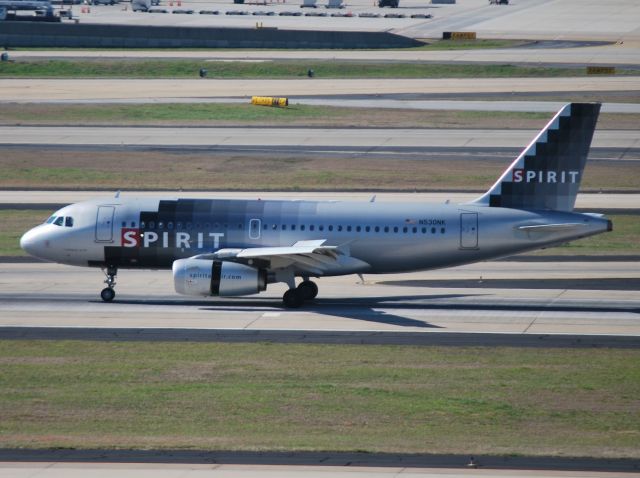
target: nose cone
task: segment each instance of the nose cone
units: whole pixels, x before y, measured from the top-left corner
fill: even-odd
[[[34,256],[44,258],[45,250],[48,246],[48,242],[42,237],[43,235],[39,226],[26,232],[20,239],[20,247],[29,254]]]

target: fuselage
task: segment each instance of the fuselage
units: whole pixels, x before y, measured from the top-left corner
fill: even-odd
[[[338,275],[354,273],[386,273],[440,268],[484,260],[548,246],[599,233],[610,229],[610,222],[595,215],[548,211],[538,211],[469,205],[409,203],[191,199],[109,198],[73,204],[57,211],[50,220],[26,233],[21,240],[22,247],[33,255],[61,263],[80,266],[157,269],[170,269],[175,260],[228,249],[290,246],[299,241],[323,239],[326,245],[338,246],[358,262],[336,265],[322,275]],[[542,225],[573,225],[567,227],[535,228]]]

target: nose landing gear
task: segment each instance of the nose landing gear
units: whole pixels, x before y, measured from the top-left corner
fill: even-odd
[[[105,271],[104,267],[102,270],[106,277],[104,283],[108,286],[102,290],[100,294],[101,297],[104,302],[111,302],[115,297],[115,292],[114,288],[116,284],[117,268],[113,266],[108,266]]]

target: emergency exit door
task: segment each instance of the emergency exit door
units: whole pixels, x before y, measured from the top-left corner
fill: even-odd
[[[113,223],[115,208],[114,206],[99,206],[98,209],[96,221],[96,231],[95,238],[96,242],[113,242]]]
[[[478,213],[460,213],[460,249],[478,249]]]

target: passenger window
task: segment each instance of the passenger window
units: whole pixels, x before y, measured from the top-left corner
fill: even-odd
[[[352,227],[353,226],[349,225],[347,227],[347,232],[351,232],[352,231]]]
[[[407,233],[408,232],[408,228],[407,227],[403,227],[403,233]]]
[[[135,228],[136,226],[136,225],[135,221],[131,221],[131,228]]]
[[[122,224],[122,228],[126,228],[126,221],[123,221]]]
[[[417,233],[417,229],[418,231],[417,227],[413,227],[412,231],[414,234]]]
[[[74,221],[72,217],[66,217],[65,222],[65,226],[68,227],[73,227]]]
[[[399,229],[397,226],[393,228],[394,233],[398,233]]]
[[[177,230],[181,230],[182,228],[182,222],[177,222],[176,225]]]
[[[164,227],[164,222],[160,221],[158,223],[158,229],[163,229]]]
[[[445,232],[445,228],[441,228],[441,233],[444,234]]]
[[[379,226],[376,226],[374,230],[376,231],[374,232],[379,232],[380,230]]]
[[[389,227],[387,226],[384,227],[384,232],[387,233],[389,232]]]
[[[294,231],[296,230],[296,225],[291,225],[291,230]]]
[[[431,233],[434,234],[436,233],[436,228],[434,227],[431,228]]]
[[[343,228],[343,227],[342,225],[338,225],[337,228],[338,231],[341,232]]]
[[[370,226],[366,226],[365,229],[366,232],[370,232]]]
[[[300,225],[300,230],[303,231],[305,230],[305,225]]]
[[[361,230],[361,226],[357,226],[356,228],[356,232],[360,232]]]
[[[323,231],[324,230],[324,226],[322,225],[319,226],[319,231]]]
[[[273,230],[276,230],[277,229],[277,225],[275,224],[273,224],[272,227]]]
[[[283,224],[281,227],[281,228],[284,232],[287,228],[286,224]]]
[[[154,221],[150,221],[149,223],[149,227],[150,229],[154,229],[155,227],[155,223]]]
[[[427,231],[427,230],[424,226],[421,231],[424,235]]]
[[[59,216],[53,223],[53,224],[58,226],[62,226],[64,221],[64,217],[63,216]]]
[[[168,222],[167,225],[167,229],[172,230],[173,230],[173,222]]]
[[[329,225],[328,228],[329,231],[333,231],[333,226],[331,225]]]
[[[310,225],[309,229],[310,231],[314,231],[315,227],[314,225]]]
[[[145,229],[146,225],[144,221],[141,221],[140,223],[140,227],[141,229]]]

